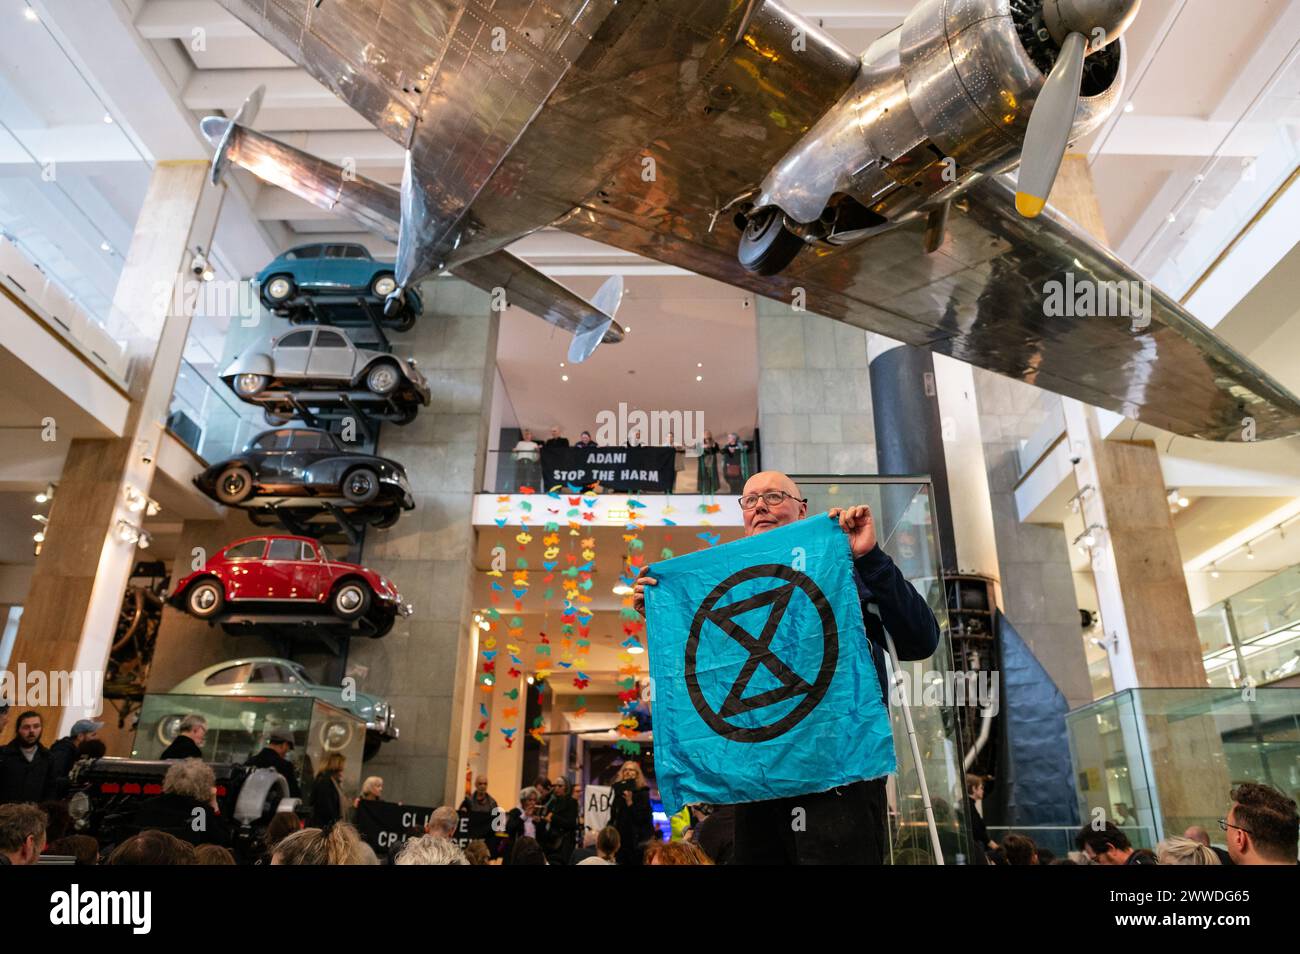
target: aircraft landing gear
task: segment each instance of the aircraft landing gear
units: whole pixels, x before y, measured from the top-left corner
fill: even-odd
[[[399,318],[406,305],[405,298],[405,289],[398,287],[386,297],[384,305],[384,316],[390,319],[395,319]]]
[[[738,260],[745,269],[758,275],[771,276],[780,273],[792,262],[805,244],[800,237],[786,228],[782,211],[774,206],[751,212],[742,233],[737,253]]]

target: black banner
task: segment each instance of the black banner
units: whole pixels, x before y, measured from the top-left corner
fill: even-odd
[[[395,847],[400,847],[409,837],[418,837],[424,833],[424,827],[434,809],[430,807],[403,805],[387,801],[361,800],[357,807],[355,824],[363,840],[382,858]]]
[[[567,484],[582,486],[599,483],[602,487],[621,492],[649,491],[667,493],[672,492],[675,480],[675,450],[671,447],[600,447],[586,448],[542,447],[543,490]]]

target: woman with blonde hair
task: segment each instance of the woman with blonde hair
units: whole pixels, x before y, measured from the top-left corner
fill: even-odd
[[[1158,863],[1162,865],[1220,865],[1221,861],[1210,847],[1188,838],[1180,836],[1172,836],[1158,843],[1156,852]]]
[[[629,759],[620,767],[612,788],[609,824],[618,830],[621,841],[618,857],[619,865],[637,865],[641,863],[645,844],[655,838],[656,832],[653,823],[649,784],[639,763]]]
[[[368,851],[355,828],[348,823],[340,822],[325,830],[318,828],[306,828],[288,835],[276,846],[271,859],[271,865],[359,865],[375,863],[373,852]]]
[[[344,800],[341,785],[346,759],[341,753],[334,752],[326,756],[321,770],[316,776],[311,792],[312,807],[309,824],[320,828],[324,828],[343,819]]]
[[[371,800],[380,801],[383,797],[383,793],[384,781],[382,777],[376,776],[371,776],[366,778],[361,787],[360,795],[361,800]]]

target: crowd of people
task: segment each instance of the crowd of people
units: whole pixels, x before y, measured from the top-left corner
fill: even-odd
[[[678,472],[674,492],[710,495],[721,493],[738,493],[752,474],[751,443],[745,441],[735,432],[727,433],[725,443],[719,444],[710,430],[705,430],[699,440],[684,444],[668,433],[665,445],[677,451],[675,467]],[[583,430],[572,445],[560,427],[551,427],[549,437],[538,442],[530,428],[524,428],[511,453],[518,485],[538,488],[541,483],[541,450],[547,447],[595,448],[602,446],[593,440],[591,432]],[[630,439],[623,447],[646,446]]]

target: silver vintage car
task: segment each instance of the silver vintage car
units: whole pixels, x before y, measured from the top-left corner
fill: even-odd
[[[268,346],[254,347],[236,357],[220,376],[242,400],[262,406],[270,419],[292,417],[299,406],[377,405],[393,413],[385,416],[402,424],[414,418],[419,406],[430,402],[430,386],[414,360],[392,354],[358,348],[343,328],[324,325],[291,330],[271,340]]]

